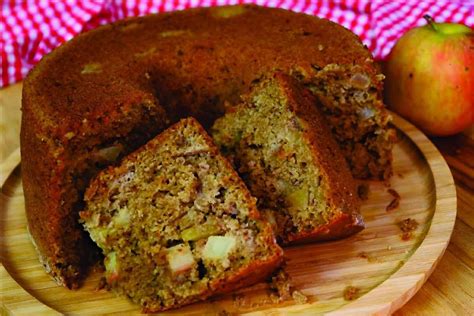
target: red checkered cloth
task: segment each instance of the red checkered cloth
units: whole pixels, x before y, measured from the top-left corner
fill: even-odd
[[[434,17],[437,22],[449,22],[462,23],[474,27],[474,0],[411,0],[399,1],[377,0],[373,1],[363,0],[333,0],[301,1],[279,0],[272,1],[258,0],[177,0],[170,1],[150,0],[1,0],[0,31],[1,73],[0,86],[6,86],[23,79],[31,68],[48,52],[79,33],[92,29],[100,25],[128,17],[195,7],[250,3],[271,7],[277,7],[326,18],[342,25],[356,33],[369,48],[376,59],[382,59],[386,57],[398,38],[410,28],[425,24],[423,15],[428,14]]]

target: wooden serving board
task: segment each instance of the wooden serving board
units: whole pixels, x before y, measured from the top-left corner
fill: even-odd
[[[300,314],[311,315],[324,313],[330,315],[379,314],[389,314],[399,308],[411,298],[427,279],[444,253],[452,232],[456,215],[456,196],[454,183],[449,168],[438,151],[422,133],[406,121],[394,114],[394,123],[398,130],[400,140],[394,148],[394,175],[391,180],[391,187],[399,193],[401,198],[399,207],[387,213],[386,208],[393,198],[387,191],[388,187],[382,183],[370,182],[369,198],[363,204],[362,211],[366,224],[366,229],[357,235],[338,241],[286,248],[287,265],[286,270],[292,278],[292,285],[308,297],[308,303],[299,304],[292,300],[276,303],[271,300],[267,283],[261,283],[234,293],[165,313],[175,314],[210,315],[226,312],[277,315]],[[99,273],[92,274],[81,289],[72,291],[56,285],[45,272],[39,262],[27,233],[23,194],[20,176],[20,157],[18,149],[1,165],[4,175],[1,179],[2,189],[0,200],[0,256],[1,298],[4,310],[17,314],[51,314],[55,312],[70,314],[89,314],[140,313],[139,307],[122,298],[105,291],[96,289],[100,277]],[[411,238],[404,238],[398,223],[407,218],[415,219],[419,225],[413,232]],[[350,301],[344,299],[343,292],[350,285],[360,290],[360,297]]]

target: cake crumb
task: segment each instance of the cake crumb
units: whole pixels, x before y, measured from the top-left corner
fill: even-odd
[[[103,275],[99,281],[99,282],[96,288],[95,287],[95,291],[108,290],[109,290],[109,286],[108,285],[105,277]]]
[[[349,301],[351,301],[357,299],[360,295],[360,289],[356,287],[352,286],[347,286],[344,290],[343,294],[344,300]]]
[[[273,293],[270,294],[270,298],[272,302],[276,304],[285,301],[292,299],[294,300],[296,304],[303,304],[308,301],[308,297],[298,290],[294,289],[291,283],[291,279],[287,272],[282,268],[276,272],[272,278],[271,277],[270,289]]]
[[[368,254],[365,252],[360,252],[358,255],[358,257],[362,258],[367,259],[369,258]]]
[[[270,297],[270,299],[273,304],[277,304],[281,302],[280,297],[275,293],[271,293],[269,297]]]
[[[402,232],[401,238],[403,241],[407,241],[411,239],[412,235],[412,233],[419,225],[419,223],[414,219],[408,218],[406,219],[401,221],[397,224]]]
[[[400,197],[399,193],[395,190],[391,188],[386,191],[393,196],[395,198],[401,199],[400,198]]]
[[[369,185],[367,183],[363,183],[358,186],[358,195],[361,200],[368,200],[369,190]]]
[[[290,277],[283,268],[277,271],[274,276],[272,276],[270,285],[270,289],[276,293],[278,297],[279,302],[287,300],[291,297],[291,292]]]
[[[398,192],[391,188],[390,188],[386,191],[393,196],[393,198],[386,208],[386,211],[389,212],[397,208],[398,208],[400,200],[400,196],[398,193]]]
[[[406,232],[402,233],[401,237],[400,235],[401,240],[406,241],[410,240],[412,236],[412,233],[410,232]]]
[[[400,229],[404,232],[410,232],[414,230],[418,227],[419,224],[418,223],[415,219],[407,218],[406,219],[399,222],[398,225]]]
[[[304,294],[297,290],[296,290],[292,292],[292,297],[297,304],[303,304],[307,303],[308,299],[308,297],[304,295]]]
[[[389,212],[397,208],[398,208],[399,204],[399,200],[398,199],[394,199],[387,205],[386,210],[386,212]]]
[[[367,252],[363,251],[361,252],[357,255],[357,256],[364,259],[368,259],[366,260],[370,263],[379,262],[379,260],[378,259],[374,257],[369,255]]]

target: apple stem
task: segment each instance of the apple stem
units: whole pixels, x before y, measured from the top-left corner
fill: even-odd
[[[434,20],[430,15],[427,14],[423,16],[423,17],[431,27],[434,31],[438,31],[438,28]]]

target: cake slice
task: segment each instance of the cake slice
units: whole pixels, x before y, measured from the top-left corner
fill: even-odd
[[[213,138],[225,155],[229,156],[253,195],[258,198],[258,206],[275,226],[275,230],[281,243],[285,244],[299,242],[334,239],[344,237],[359,231],[365,227],[359,212],[359,201],[356,194],[356,186],[346,162],[341,152],[316,105],[316,101],[309,91],[302,88],[296,80],[287,75],[277,73],[254,87],[250,94],[244,97],[241,104],[228,110],[226,114],[215,122],[212,128]]]
[[[118,167],[110,167],[99,174],[91,183],[85,194],[86,209],[79,214],[85,228],[103,252],[107,283],[117,292],[142,305],[146,312],[160,311],[201,300],[213,295],[254,283],[267,277],[282,262],[282,250],[277,244],[269,223],[262,220],[256,206],[256,202],[228,161],[221,155],[210,137],[195,119],[188,118],[180,121],[125,158]]]

